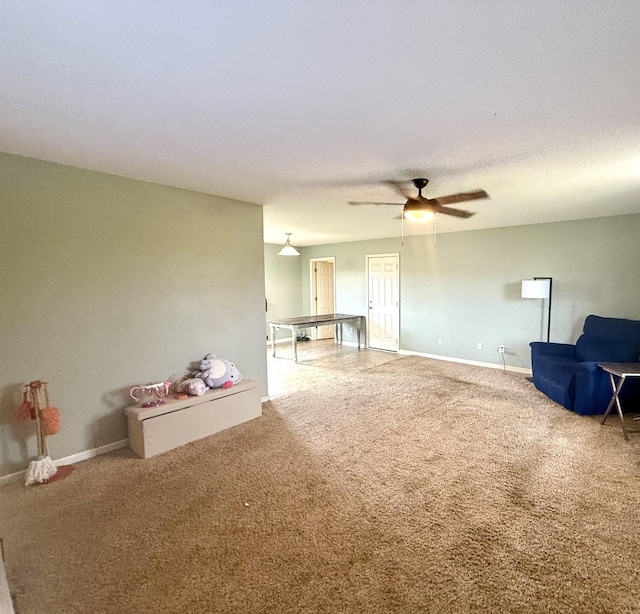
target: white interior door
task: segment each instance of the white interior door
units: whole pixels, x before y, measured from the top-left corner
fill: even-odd
[[[312,262],[313,270],[313,296],[315,308],[313,315],[324,315],[334,313],[334,264],[333,260],[315,260]],[[315,338],[322,339],[333,338],[334,334],[334,325],[330,325],[317,328]]]
[[[398,254],[367,256],[368,280],[368,346],[373,349],[397,351],[399,346],[399,259]]]

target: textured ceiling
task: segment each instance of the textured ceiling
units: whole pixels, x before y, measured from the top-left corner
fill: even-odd
[[[298,246],[400,235],[399,207],[349,207],[347,200],[403,201],[380,180],[428,176],[427,197],[484,188],[492,198],[463,205],[478,214],[467,220],[438,216],[438,232],[454,231],[640,212],[640,4],[637,0],[435,1],[318,0],[132,1],[127,0],[32,2],[4,0],[0,25],[0,150],[8,152],[263,204],[266,242],[283,243],[287,231]],[[428,232],[432,227],[405,225],[405,233]]]

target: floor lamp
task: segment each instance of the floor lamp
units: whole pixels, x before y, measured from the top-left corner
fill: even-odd
[[[551,312],[552,284],[552,277],[535,277],[531,280],[522,280],[522,289],[521,294],[522,298],[548,299],[547,333],[547,342],[551,341],[550,340]]]

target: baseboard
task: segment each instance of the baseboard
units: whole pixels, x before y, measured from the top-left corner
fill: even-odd
[[[128,438],[105,445],[68,456],[54,461],[56,465],[60,465],[71,464],[92,458],[96,456],[108,453],[115,450],[127,447],[129,444]]]
[[[457,358],[420,352],[404,350],[398,350],[397,354],[404,355],[412,355],[417,356],[450,362],[490,368],[531,375],[532,373],[531,369],[506,365]],[[342,345],[356,348],[359,347],[357,342],[351,341],[342,341]],[[278,340],[275,343],[291,342],[291,338]],[[360,347],[366,348],[363,342]]]
[[[525,374],[531,375],[532,373],[531,369],[493,363],[489,363],[439,355],[403,350],[399,350],[398,354],[417,356],[450,362],[490,368]]]
[[[127,447],[129,443],[129,439],[124,439],[112,443],[103,445],[93,449],[87,450],[68,456],[53,461],[56,466],[66,465],[75,463],[95,457],[99,455],[105,454],[115,450]],[[0,487],[7,484],[24,480],[26,469],[21,471],[10,474],[4,476],[0,476]]]
[[[129,439],[124,439],[112,443],[103,445],[93,449],[87,450],[68,456],[53,461],[56,466],[72,464],[86,460],[119,449],[129,446]],[[0,487],[15,482],[24,481],[26,469],[8,475],[0,476]],[[270,399],[269,395],[261,398],[261,403],[268,402]]]

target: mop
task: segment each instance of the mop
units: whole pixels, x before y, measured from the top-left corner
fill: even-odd
[[[42,426],[40,413],[41,409],[40,398],[40,391],[42,387],[42,382],[38,380],[27,385],[31,396],[31,405],[34,411],[36,424],[36,432],[38,448],[38,454],[29,464],[26,474],[25,485],[27,486],[36,483],[43,483],[55,475],[57,471],[57,468],[49,456],[47,448],[46,439]]]

